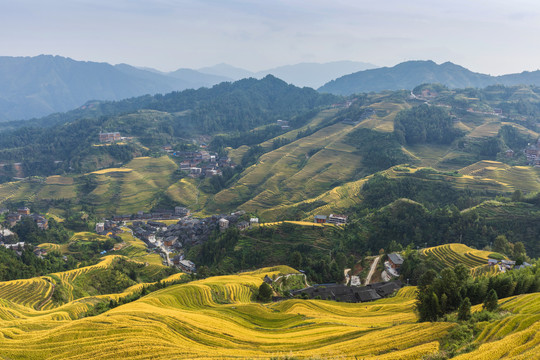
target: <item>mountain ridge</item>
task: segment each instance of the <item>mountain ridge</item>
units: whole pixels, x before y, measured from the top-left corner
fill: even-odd
[[[163,72],[152,68],[135,67],[125,63],[114,65],[105,62],[79,61],[56,55],[41,55],[32,57],[0,57],[0,121],[9,121],[42,117],[53,113],[64,112],[77,108],[90,101],[115,101],[148,94],[153,95],[211,86],[224,82],[230,82],[251,77],[261,79],[271,73],[289,83],[302,87],[316,87],[333,78],[371,65],[363,63],[343,62],[322,64],[306,63],[280,67],[255,73],[222,63],[212,67],[193,69],[182,68],[169,72]]]
[[[440,65],[431,60],[412,60],[400,63],[392,67],[385,67],[361,71],[338,78],[327,83],[318,89],[318,91],[332,93],[338,95],[350,95],[354,93],[371,92],[378,92],[388,90],[401,90],[406,89],[410,90],[419,85],[426,83],[439,83],[452,88],[465,88],[469,87],[478,88],[499,84],[508,86],[524,84],[540,86],[540,71],[536,71],[494,76],[471,71],[464,67],[448,61],[440,64]]]

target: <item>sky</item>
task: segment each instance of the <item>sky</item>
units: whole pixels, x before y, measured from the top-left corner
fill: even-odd
[[[59,55],[78,60],[105,62],[113,64],[124,63],[170,71],[180,68],[198,68],[224,63],[254,71],[303,62],[327,62],[345,60],[366,62],[381,66],[391,66],[407,60],[433,60],[438,63],[450,61],[475,71],[495,75],[540,69],[540,3],[536,0],[454,0],[450,1],[398,0],[162,0],[0,0],[0,56],[35,56],[41,54]]]

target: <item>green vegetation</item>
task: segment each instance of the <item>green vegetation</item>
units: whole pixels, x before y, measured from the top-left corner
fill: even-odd
[[[258,291],[257,299],[262,302],[267,302],[271,301],[273,292],[271,286],[269,285],[265,282],[264,282],[259,286]]]
[[[394,129],[396,136],[402,143],[406,143],[410,145],[421,143],[446,144],[450,143],[456,138],[463,134],[462,132],[454,128],[452,119],[446,111],[441,108],[427,105],[420,105],[407,110],[400,111],[394,121]]]
[[[336,97],[329,95],[322,95],[311,89],[291,86],[271,75],[261,80],[247,79],[232,83],[222,83],[210,89],[189,90],[162,95],[133,98],[114,103],[99,103],[96,110],[72,116],[68,114],[53,123],[62,122],[44,130],[39,127],[28,127],[6,132],[0,141],[0,160],[11,164],[21,162],[21,172],[26,176],[59,174],[65,172],[82,173],[127,162],[137,156],[145,156],[157,151],[159,147],[168,144],[184,143],[183,139],[202,134],[208,135],[223,132],[244,131],[274,122],[278,119],[290,119],[334,102]],[[107,146],[95,146],[100,131],[119,131],[124,137],[135,137],[135,140]],[[40,123],[51,124],[51,119],[44,118]],[[299,125],[306,118],[299,116]],[[15,168],[8,175],[15,176]]]
[[[321,283],[339,281],[343,280],[343,269],[350,261],[347,256],[351,253],[342,247],[339,241],[340,230],[329,227],[301,226],[288,223],[283,223],[275,226],[262,226],[242,233],[235,229],[230,229],[223,233],[216,233],[206,243],[191,248],[188,253],[188,258],[192,259],[198,264],[207,266],[212,274],[226,274],[245,269],[255,268],[261,265],[290,264],[304,271],[312,281]]]
[[[359,128],[349,134],[346,141],[349,144],[355,146],[362,157],[363,172],[368,174],[387,169],[395,165],[410,162],[411,158],[402,152],[401,147],[393,133],[384,133],[364,128]]]
[[[495,309],[496,298],[505,298],[516,295],[536,292],[540,291],[540,273],[538,265],[523,269],[510,271],[489,277],[470,277],[468,269],[461,263],[452,268],[445,268],[438,274],[433,270],[426,271],[420,278],[418,285],[417,303],[416,305],[420,321],[435,321],[446,314],[458,311],[458,320],[468,320],[471,316],[471,304],[487,304],[485,308]]]

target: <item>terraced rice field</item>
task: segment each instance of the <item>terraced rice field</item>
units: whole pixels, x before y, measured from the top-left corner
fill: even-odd
[[[531,192],[540,191],[540,168],[521,166],[511,166],[500,162],[484,160],[471,165],[459,170],[460,173],[478,178],[495,181],[500,183],[509,189],[508,191],[519,189],[526,192]]]
[[[205,204],[209,196],[199,189],[199,180],[190,178],[184,178],[168,187],[166,191],[166,195],[176,202],[184,206],[189,207],[193,211],[197,211],[201,209]]]
[[[104,169],[92,172],[92,174],[96,174],[100,175],[112,173],[117,172],[129,172],[133,171],[132,169],[128,168],[106,168],[108,169]]]
[[[254,291],[262,282],[262,277],[296,272],[290,268],[281,266],[235,275],[215,277],[180,285],[175,285],[152,293],[134,302],[117,307],[97,316],[80,318],[81,314],[100,298],[117,298],[118,294],[76,300],[55,309],[34,310],[31,306],[36,300],[14,303],[0,297],[0,352],[2,357],[12,359],[227,359],[312,358],[323,359],[421,359],[439,351],[439,342],[456,323],[417,323],[414,308],[416,287],[402,288],[396,296],[369,303],[355,304],[316,300],[288,300],[276,303],[260,304],[252,301]],[[484,324],[476,341],[479,348],[456,359],[536,359],[540,338],[540,294],[529,294],[500,300],[501,307],[511,315],[493,322]],[[76,275],[76,271],[56,275],[66,279]],[[124,294],[137,290],[143,285],[139,284],[127,289]],[[178,279],[183,274],[176,274],[163,281]],[[107,258],[102,266],[113,259]],[[455,247],[460,252],[466,249]]]
[[[134,159],[123,168],[104,169],[93,173],[96,174],[97,186],[89,195],[88,201],[94,205],[99,213],[127,214],[136,212],[140,210],[148,211],[152,206],[158,195],[165,189],[171,185],[173,181],[171,175],[177,168],[174,162],[165,156],[160,158],[150,158],[146,157]]]
[[[122,239],[128,246],[117,252],[118,254],[126,256],[129,258],[140,262],[158,265],[162,264],[162,260],[159,254],[155,253],[148,253],[146,244],[142,240],[138,239],[131,235],[130,231],[126,231],[119,235]]]
[[[71,321],[65,315],[56,317],[49,311],[40,316],[34,312],[24,312],[19,308],[12,310],[23,318],[19,320],[0,320],[0,348],[4,357],[26,359],[81,359],[96,358],[119,359],[193,359],[197,358],[222,359],[232,358],[241,359],[251,358],[266,359],[274,357],[293,356],[303,358],[312,358],[419,359],[438,350],[438,340],[455,324],[445,323],[415,323],[416,317],[412,311],[414,304],[414,292],[409,289],[400,291],[396,297],[371,303],[350,304],[321,301],[290,300],[272,304],[252,303],[253,290],[261,284],[263,276],[295,271],[286,267],[275,267],[238,275],[216,277],[181,285],[176,285],[153,293],[137,301],[118,307],[98,316]],[[72,303],[57,311],[62,314],[76,305]],[[0,299],[0,312],[4,309]],[[14,332],[14,325],[21,327]]]
[[[2,203],[7,201],[18,202],[31,203],[35,198],[37,193],[44,185],[39,182],[22,180],[24,181],[19,181],[0,184],[0,200]]]
[[[51,185],[70,185],[74,184],[74,179],[71,177],[64,177],[59,175],[55,175],[53,176],[48,176],[46,180],[46,184]]]
[[[514,359],[538,359],[540,355],[537,350],[540,348],[540,293],[535,293],[512,297],[512,298],[500,300],[499,303],[503,310],[510,311],[512,314],[500,320],[485,324],[481,332],[475,341],[477,345],[480,345],[478,349],[455,358],[459,360],[485,360]]]
[[[452,267],[460,263],[470,268],[473,275],[488,275],[492,273],[496,273],[496,271],[489,268],[487,266],[489,256],[492,252],[474,249],[462,244],[454,243],[452,244],[447,244],[420,250],[423,255],[435,257],[441,264],[448,267]]]
[[[324,128],[311,135],[295,141],[280,148],[265,154],[259,159],[258,163],[248,168],[234,186],[224,190],[215,195],[214,200],[216,209],[240,207],[248,211],[266,209],[285,204],[291,204],[318,196],[338,182],[346,181],[352,179],[357,168],[361,167],[361,157],[355,153],[353,148],[343,143],[344,137],[353,129],[348,125],[339,123]],[[308,158],[309,152],[313,152]]]
[[[50,279],[43,277],[38,278],[15,280],[4,282],[0,282],[0,298],[32,309],[38,309],[53,291],[53,285]]]
[[[334,224],[330,224],[326,223],[327,224],[322,224],[306,221],[280,221],[278,222],[261,223],[260,226],[274,226],[279,225],[284,223],[288,223],[296,225],[305,226],[315,227],[334,226]]]

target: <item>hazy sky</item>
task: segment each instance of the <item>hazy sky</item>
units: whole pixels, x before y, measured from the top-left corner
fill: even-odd
[[[146,66],[168,71],[183,67],[198,68],[224,62],[253,71],[300,62],[326,62],[340,60],[364,61],[383,66],[392,66],[402,61],[414,59],[432,59],[438,63],[451,61],[475,71],[496,75],[540,68],[540,3],[536,0],[454,0],[450,1],[398,0],[265,0],[259,1],[231,0],[0,0],[0,55],[10,56],[61,55],[75,59]]]

